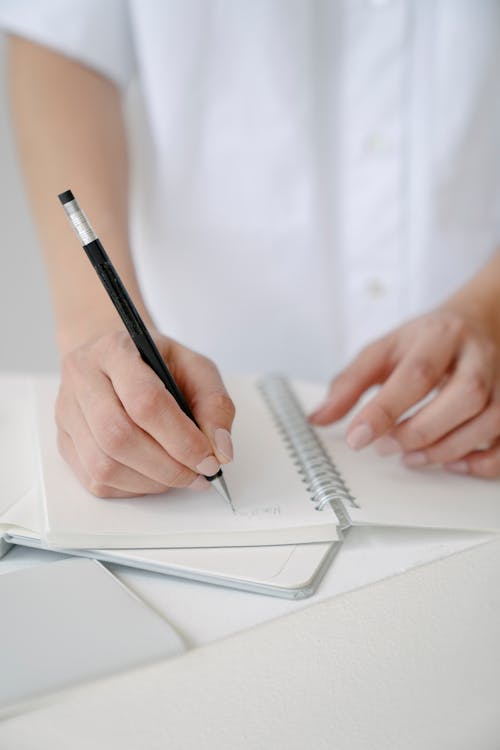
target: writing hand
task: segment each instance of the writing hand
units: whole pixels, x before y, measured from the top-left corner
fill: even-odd
[[[223,464],[232,460],[231,428],[234,416],[234,407],[216,367],[211,361],[176,342],[159,334],[154,335],[155,342],[191,408],[200,429],[184,414],[158,377],[142,360],[128,334],[121,330],[106,334],[66,355],[63,360],[61,383],[56,405],[59,450],[84,486],[94,495],[111,498],[163,492],[172,487],[207,488],[209,484],[203,475],[213,476]]]

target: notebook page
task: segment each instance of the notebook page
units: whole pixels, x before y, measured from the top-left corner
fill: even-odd
[[[96,498],[82,488],[57,453],[52,407],[57,389],[56,381],[44,379],[36,383],[38,424],[44,491],[45,515],[44,541],[54,546],[122,548],[131,547],[178,547],[243,546],[331,541],[338,538],[334,513],[315,510],[303,483],[275,427],[269,412],[256,388],[254,378],[227,378],[227,385],[237,407],[237,416],[234,427],[235,461],[223,470],[234,501],[235,514],[213,489],[204,493],[173,490],[160,496],[113,500]]]

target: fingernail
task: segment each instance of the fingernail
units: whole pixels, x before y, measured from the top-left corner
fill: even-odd
[[[467,474],[469,471],[469,467],[467,462],[462,460],[463,461],[459,461],[447,464],[443,464],[445,469],[456,473],[463,474]]]
[[[373,439],[373,429],[367,424],[359,424],[350,430],[346,438],[346,442],[352,449],[357,450],[362,448],[369,444]]]
[[[402,449],[399,443],[395,438],[388,436],[383,436],[375,441],[374,446],[376,450],[379,455],[384,456],[400,453]]]
[[[204,490],[209,488],[210,483],[205,477],[200,475],[196,477],[194,481],[189,485],[189,489],[198,490]]]
[[[203,476],[207,476],[211,477],[215,475],[219,470],[220,464],[214,456],[209,456],[202,460],[196,467],[196,471]]]
[[[214,433],[215,445],[218,453],[228,462],[233,459],[233,445],[230,433],[225,428],[217,428]]]
[[[411,468],[414,468],[422,466],[428,463],[428,459],[425,453],[418,451],[413,451],[415,452],[410,452],[403,456],[403,461],[405,465]]]

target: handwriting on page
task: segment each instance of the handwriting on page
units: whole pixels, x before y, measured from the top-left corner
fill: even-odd
[[[269,516],[277,516],[281,514],[281,509],[279,505],[273,505],[271,506],[265,506],[255,507],[248,510],[236,510],[237,515],[250,518],[256,517]]]

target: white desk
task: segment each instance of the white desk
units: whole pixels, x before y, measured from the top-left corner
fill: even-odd
[[[307,748],[346,750],[497,750],[500,746],[500,540],[493,541],[362,589],[333,598],[271,622],[188,653],[178,659],[75,690],[53,704],[5,721],[0,727],[0,747],[9,750],[62,749],[151,750],[187,750],[192,748],[297,750]]]
[[[163,616],[180,634],[189,648],[203,646],[279,617],[297,612],[344,593],[360,588],[483,543],[493,537],[483,534],[359,527],[352,529],[314,597],[305,600],[293,601],[248,593],[171,577],[116,565],[107,565],[127,586]],[[12,549],[0,563],[0,574],[23,567],[59,559],[60,555],[20,547]]]

